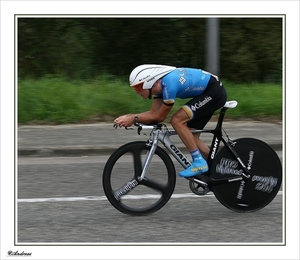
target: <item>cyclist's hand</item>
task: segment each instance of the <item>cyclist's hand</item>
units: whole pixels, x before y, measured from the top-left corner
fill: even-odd
[[[127,127],[131,126],[134,122],[134,115],[130,114],[126,114],[128,115],[124,115],[119,117],[114,120],[115,125],[116,125],[121,128],[122,127]]]

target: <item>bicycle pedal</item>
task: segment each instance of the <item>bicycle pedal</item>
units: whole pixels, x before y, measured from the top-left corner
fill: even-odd
[[[205,174],[200,174],[193,177],[193,178],[197,180],[201,181],[207,184],[209,182],[210,178]]]
[[[204,188],[208,186],[208,184],[206,182],[194,177],[190,177],[192,178],[187,178],[191,181],[190,182],[196,183],[202,187]]]
[[[203,195],[207,194],[210,190],[208,186],[208,184],[196,179],[190,179],[189,186],[192,192],[197,195]]]

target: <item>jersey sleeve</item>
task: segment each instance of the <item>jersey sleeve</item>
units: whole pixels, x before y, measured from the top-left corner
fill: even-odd
[[[162,93],[163,103],[168,106],[170,106],[174,105],[177,93],[177,89],[176,82],[172,76],[167,75],[162,81]]]

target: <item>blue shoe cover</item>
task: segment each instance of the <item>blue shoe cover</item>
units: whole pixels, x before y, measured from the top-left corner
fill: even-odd
[[[208,167],[207,162],[203,159],[201,160],[197,160],[193,162],[191,166],[190,166],[186,169],[180,172],[179,171],[179,176],[182,177],[191,177],[195,176],[199,174],[202,174],[208,171]]]

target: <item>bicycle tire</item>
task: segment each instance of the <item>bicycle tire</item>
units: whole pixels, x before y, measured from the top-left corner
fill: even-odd
[[[254,138],[241,138],[233,141],[235,144],[233,147],[241,159],[241,160],[250,172],[250,178],[239,181],[234,181],[223,184],[212,186],[212,189],[216,198],[226,207],[237,212],[251,212],[262,209],[270,203],[276,196],[281,186],[282,180],[282,167],[281,162],[277,154],[269,145],[262,141]],[[243,170],[241,166],[229,150],[224,146],[219,150],[213,163],[212,163],[210,176],[214,179],[218,179],[235,176],[240,177]]]
[[[150,164],[144,180],[139,180],[139,177],[142,171],[142,162],[150,148],[144,141],[137,141],[135,142],[127,143],[116,150],[109,158],[104,167],[102,181],[104,191],[107,198],[112,205],[118,210],[123,213],[130,215],[138,216],[151,214],[164,206],[168,201],[172,195],[175,187],[176,179],[176,174],[174,165],[170,157],[162,148],[158,146]]]

